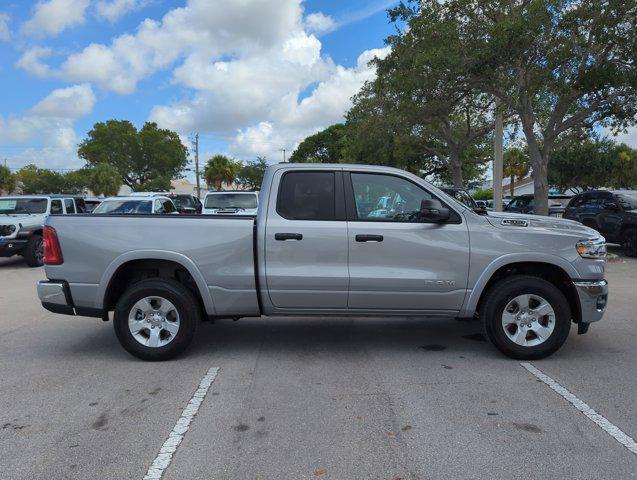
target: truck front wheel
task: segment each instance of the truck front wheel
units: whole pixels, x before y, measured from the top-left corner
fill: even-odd
[[[143,360],[152,361],[159,361],[171,359],[184,351],[194,338],[201,316],[197,300],[185,286],[174,280],[155,278],[143,280],[133,284],[126,290],[117,303],[114,315],[114,326],[117,337],[122,346],[131,354]]]
[[[24,258],[26,262],[29,267],[41,267],[43,264],[44,255],[43,250],[43,238],[39,235],[32,235],[29,239],[24,252]]]
[[[549,282],[537,277],[522,275],[515,275],[498,281],[487,292],[483,302],[480,314],[485,334],[498,350],[512,358],[526,360],[540,359],[549,356],[560,348],[566,340],[570,331],[571,313],[568,301],[560,290]]]

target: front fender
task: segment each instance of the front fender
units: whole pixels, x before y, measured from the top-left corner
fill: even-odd
[[[555,255],[540,253],[529,252],[525,253],[514,253],[501,256],[495,259],[484,269],[471,289],[465,299],[463,307],[459,315],[461,317],[472,317],[476,311],[478,304],[486,286],[496,271],[505,266],[517,263],[527,262],[548,264],[556,266],[562,269],[570,278],[575,279],[581,278],[580,274],[574,266],[564,258]]]
[[[200,271],[193,261],[188,257],[182,254],[176,252],[160,250],[136,250],[127,252],[115,258],[107,267],[101,277],[96,295],[95,304],[104,306],[106,294],[111,280],[119,268],[123,265],[131,261],[140,260],[161,260],[172,261],[181,265],[189,272],[196,284],[202,299],[207,315],[215,315],[216,311],[214,305],[211,295],[204,278]]]

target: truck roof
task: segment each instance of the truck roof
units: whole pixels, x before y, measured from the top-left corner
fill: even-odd
[[[1,198],[61,198],[78,198],[82,199],[85,196],[74,194],[30,194],[28,195],[8,195],[0,197]]]

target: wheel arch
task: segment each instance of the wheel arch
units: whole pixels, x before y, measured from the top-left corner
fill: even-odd
[[[581,308],[578,295],[572,280],[581,277],[572,264],[559,257],[540,258],[520,256],[512,257],[505,256],[497,259],[486,268],[477,281],[470,293],[463,309],[463,317],[472,317],[479,311],[481,302],[489,288],[497,281],[512,275],[521,274],[530,275],[545,279],[557,287],[565,296],[570,306],[574,322],[579,323],[581,316]]]
[[[167,277],[166,272],[171,272],[175,275],[182,270],[189,274],[182,280],[178,280],[190,288],[200,301],[205,313],[213,316],[215,312],[213,301],[205,280],[199,269],[190,258],[176,252],[150,250],[148,251],[136,251],[128,252],[118,257],[110,263],[102,275],[97,293],[96,303],[106,310],[112,309],[119,296],[134,278],[134,272],[146,272],[157,270],[158,274],[153,274],[149,276],[162,277]],[[193,281],[190,286],[188,276]]]

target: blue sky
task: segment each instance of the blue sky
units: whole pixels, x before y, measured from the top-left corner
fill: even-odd
[[[77,145],[94,123],[112,118],[127,119],[139,126],[149,119],[178,132],[185,143],[192,133],[200,131],[202,157],[222,151],[244,160],[265,154],[269,161],[280,161],[283,147],[290,152],[304,137],[340,120],[350,105],[350,97],[375,74],[366,63],[376,55],[386,55],[383,39],[395,29],[387,22],[386,9],[397,2],[385,0],[54,0],[28,1],[4,0],[0,5],[0,154],[14,169],[29,163],[52,168],[77,168],[83,164],[75,155]]]

